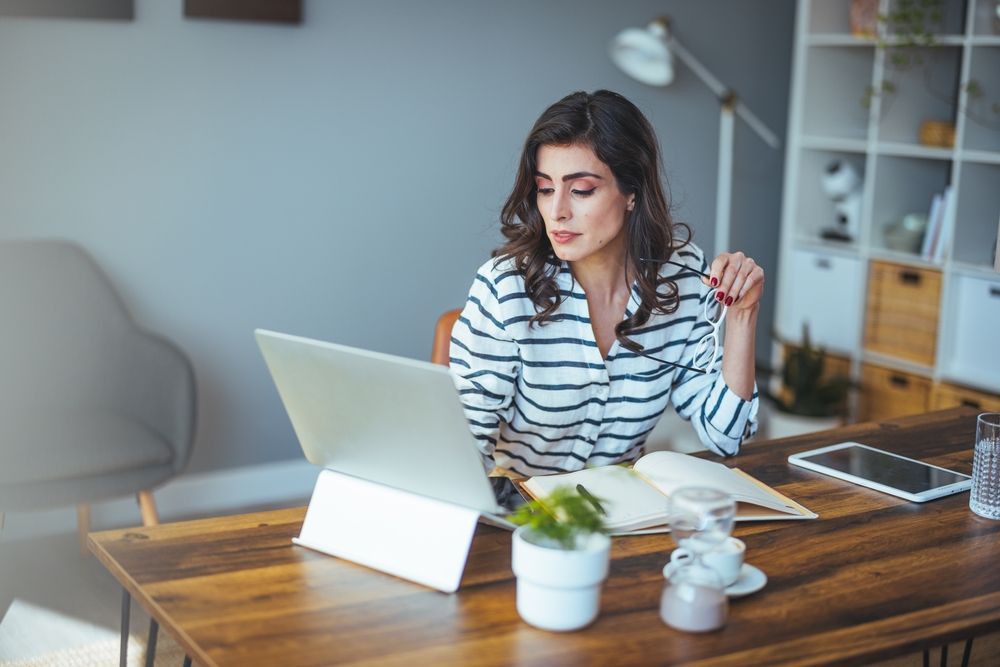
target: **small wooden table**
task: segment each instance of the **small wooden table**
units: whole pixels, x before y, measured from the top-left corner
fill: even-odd
[[[480,526],[459,593],[448,595],[291,544],[305,514],[301,508],[90,534],[90,548],[125,588],[125,600],[132,596],[202,665],[375,665],[648,664],[759,665],[862,664],[1000,629],[1000,523],[980,518],[968,509],[968,493],[918,505],[786,464],[789,453],[850,439],[970,473],[976,411],[961,408],[878,424],[862,424],[780,441],[751,443],[731,462],[820,514],[820,520],[739,524],[735,533],[747,543],[747,561],[765,570],[770,582],[761,592],[732,602],[729,621],[723,630],[703,635],[681,633],[662,624],[657,611],[664,582],[661,570],[673,545],[665,535],[616,537],[599,619],[583,631],[561,635],[526,626],[516,615],[509,532]]]

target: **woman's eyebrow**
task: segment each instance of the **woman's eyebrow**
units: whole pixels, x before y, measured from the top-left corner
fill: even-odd
[[[596,178],[602,180],[604,179],[600,175],[589,172],[582,171],[580,172],[576,172],[563,176],[561,180],[564,182],[580,178],[587,177]],[[541,172],[536,172],[534,176],[549,180],[553,179],[549,176]]]

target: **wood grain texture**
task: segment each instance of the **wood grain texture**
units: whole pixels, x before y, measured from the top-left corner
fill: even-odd
[[[747,542],[747,560],[767,572],[769,583],[760,593],[733,601],[726,627],[703,636],[675,631],[662,623],[657,611],[664,582],[661,571],[673,543],[664,535],[615,538],[599,619],[584,631],[562,634],[536,630],[519,620],[515,608],[515,585],[510,569],[510,533],[480,526],[459,593],[448,595],[290,544],[304,517],[304,508],[90,534],[91,550],[200,665],[501,665],[624,664],[777,665],[866,664],[1000,628],[1000,524],[970,513],[967,493],[920,505],[787,465],[787,454],[844,440],[855,440],[970,473],[976,411],[962,408],[878,424],[859,424],[821,433],[750,445],[730,462],[821,514],[819,520],[764,522],[738,526],[736,534]]]

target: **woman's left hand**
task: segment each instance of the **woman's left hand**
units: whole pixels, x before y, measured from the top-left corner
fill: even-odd
[[[751,258],[738,251],[733,253],[722,253],[713,260],[709,270],[709,278],[703,278],[703,283],[715,289],[715,298],[734,310],[749,310],[757,307],[761,298],[765,281],[764,270]]]

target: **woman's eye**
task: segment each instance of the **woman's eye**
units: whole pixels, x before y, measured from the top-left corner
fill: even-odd
[[[538,195],[545,196],[552,194],[555,188],[547,188],[537,187],[536,190]]]
[[[583,190],[573,189],[572,192],[575,195],[582,196],[584,197],[589,196],[595,192],[596,187],[587,190]]]

